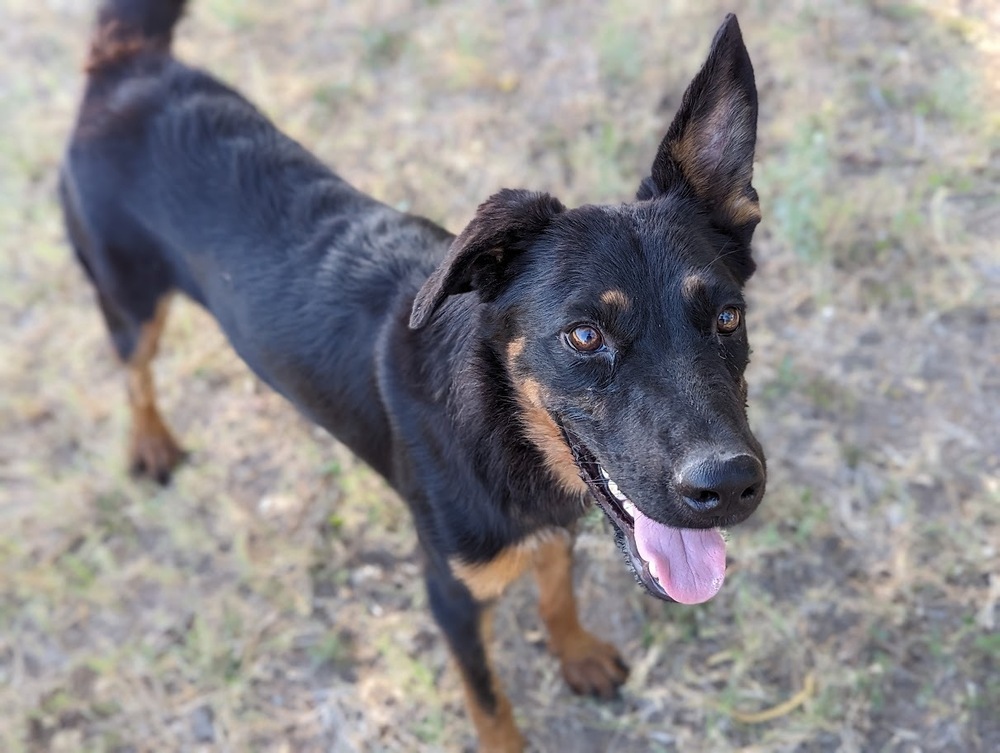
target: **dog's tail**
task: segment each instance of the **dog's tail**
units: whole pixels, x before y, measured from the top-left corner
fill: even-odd
[[[97,25],[86,64],[86,71],[92,74],[118,67],[130,61],[143,52],[154,52],[167,53],[170,48],[174,28],[182,16],[187,0],[104,0],[98,12]]]

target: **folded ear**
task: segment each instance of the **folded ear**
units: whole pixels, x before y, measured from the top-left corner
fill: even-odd
[[[679,110],[658,150],[649,178],[639,188],[639,198],[648,198],[686,184],[709,208],[716,226],[748,245],[760,215],[757,193],[751,184],[757,117],[757,97],[753,69],[735,15],[729,14],[716,33],[707,61],[688,87]]]
[[[504,273],[512,258],[528,249],[547,227],[553,217],[564,210],[564,206],[555,198],[547,194],[523,190],[503,189],[480,205],[472,220],[453,242],[445,259],[426,281],[414,300],[409,327],[414,330],[425,326],[445,298],[451,295],[478,289],[483,296],[490,296],[504,279]]]

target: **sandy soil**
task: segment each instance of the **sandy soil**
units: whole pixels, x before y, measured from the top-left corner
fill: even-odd
[[[756,181],[765,215],[755,247],[760,269],[751,284],[751,419],[769,453],[769,497],[752,521],[732,532],[727,587],[709,604],[691,608],[654,602],[635,588],[599,515],[588,516],[580,539],[578,581],[586,623],[621,647],[634,669],[620,701],[604,704],[571,696],[545,650],[530,583],[517,586],[497,612],[497,663],[534,751],[990,751],[1000,749],[1000,206],[1000,12],[992,1],[823,3],[758,0],[739,11],[761,90],[761,124]],[[53,198],[57,165],[78,97],[92,7],[63,0],[6,0],[0,8],[0,245],[0,749],[12,751],[465,751],[474,745],[456,677],[426,607],[405,507],[372,474],[253,379],[202,312],[180,304],[171,318],[157,372],[168,417],[194,456],[167,490],[128,479],[123,462],[126,413],[121,379],[84,278],[69,256]],[[501,186],[547,189],[569,204],[622,201],[631,195],[727,7],[720,2],[360,2],[201,0],[179,32],[179,53],[240,87],[272,117],[361,189],[459,230],[481,200]]]

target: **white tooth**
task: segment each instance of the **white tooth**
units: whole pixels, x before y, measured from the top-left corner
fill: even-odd
[[[655,561],[650,561],[646,563],[651,576],[658,582],[660,581],[657,568]]]
[[[618,486],[617,483],[610,479],[607,479],[607,486],[612,495],[620,501],[626,501],[627,499]]]
[[[630,500],[625,500],[623,506],[623,510],[635,519],[636,518],[637,510],[636,506]]]
[[[609,479],[609,475],[606,470],[602,467],[598,466],[600,473],[605,480]]]

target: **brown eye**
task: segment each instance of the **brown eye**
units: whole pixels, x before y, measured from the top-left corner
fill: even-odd
[[[591,353],[600,349],[604,343],[604,339],[600,331],[594,327],[587,325],[580,325],[571,330],[567,336],[570,346],[580,352]]]
[[[741,313],[739,309],[732,306],[722,309],[717,318],[717,331],[721,334],[727,335],[731,334],[737,330],[741,323]]]

